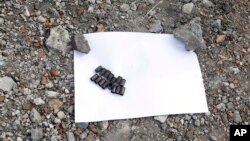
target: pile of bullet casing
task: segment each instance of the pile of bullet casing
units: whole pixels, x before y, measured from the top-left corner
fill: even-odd
[[[116,77],[114,75],[111,71],[106,69],[101,66],[100,66],[95,69],[96,74],[94,75],[90,78],[91,80],[92,81],[99,85],[102,89],[106,89],[106,88],[110,89],[112,93],[118,94],[123,96],[125,92],[125,87],[124,87],[126,80],[120,76]]]

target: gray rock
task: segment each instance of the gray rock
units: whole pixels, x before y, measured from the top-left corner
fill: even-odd
[[[221,103],[217,105],[216,108],[220,111],[225,111],[226,108],[224,103]]]
[[[36,129],[31,129],[31,137],[32,141],[39,141],[43,136],[43,132],[42,128],[34,128]]]
[[[47,9],[47,14],[51,17],[56,18],[60,17],[60,15],[58,11],[54,8],[53,7],[49,7],[48,11]]]
[[[88,134],[85,132],[83,132],[80,136],[81,139],[85,139],[86,138]]]
[[[42,23],[46,22],[46,18],[44,18],[44,17],[40,15],[39,17],[38,15],[38,21]]]
[[[213,7],[214,5],[211,1],[207,0],[203,0],[202,3],[205,7]]]
[[[234,122],[238,123],[242,122],[242,119],[239,112],[237,111],[235,111],[234,114],[233,118],[234,116]]]
[[[5,65],[5,59],[7,59],[0,54],[0,67],[4,65]]]
[[[250,53],[248,56],[247,54],[244,58],[245,61],[249,64],[250,64]]]
[[[29,10],[27,6],[23,7],[25,8],[24,15],[28,17],[30,16],[30,14]]]
[[[0,89],[4,91],[8,91],[8,92],[13,88],[17,85],[16,84],[13,80],[12,78],[8,77],[1,77],[0,80]]]
[[[169,129],[168,130],[168,131],[174,134],[175,134],[179,131],[177,129],[171,128]]]
[[[195,126],[199,127],[200,125],[200,120],[196,119],[194,123]]]
[[[211,141],[217,141],[217,138],[215,136],[211,135],[209,137]]]
[[[120,10],[123,12],[127,12],[130,8],[131,7],[127,4],[123,4],[120,6]]]
[[[216,20],[212,23],[212,27],[215,28],[220,29],[221,27],[221,21],[222,20],[218,19]]]
[[[162,130],[166,130],[168,126],[167,125],[166,123],[162,123],[161,126]]]
[[[185,116],[185,120],[187,120],[187,121],[191,119],[191,116],[186,114]]]
[[[63,119],[65,116],[64,112],[63,111],[59,111],[57,114],[57,116],[59,119]]]
[[[49,98],[55,98],[60,94],[58,92],[52,91],[47,91],[49,90],[45,91],[45,95]]]
[[[70,114],[74,113],[73,112],[74,107],[72,105],[68,107],[67,112]]]
[[[233,102],[230,102],[226,104],[227,109],[231,110],[235,107],[234,106]]]
[[[163,26],[162,28],[161,21],[160,20],[156,20],[155,22],[154,20],[154,23],[150,25],[150,27],[149,31],[153,33],[159,33],[163,31]]]
[[[194,7],[194,4],[192,3],[186,3],[188,4],[184,4],[182,8],[182,12],[187,14],[191,14],[192,11]]]
[[[131,5],[131,10],[136,11],[137,10],[137,6],[135,2],[132,2]]]
[[[185,135],[187,139],[188,138],[189,139],[193,139],[194,135],[193,131],[192,130],[188,130]]]
[[[44,102],[41,98],[36,98],[35,100],[34,98],[34,103],[37,105],[41,105],[45,104],[45,100]]]
[[[185,45],[186,50],[190,51],[200,47],[200,48],[204,48],[206,47],[205,42],[203,39],[202,34],[202,30],[200,24],[200,18],[195,18],[192,20],[187,24],[181,27],[176,29],[174,32],[174,37],[178,39],[184,43]]]
[[[72,132],[67,132],[67,140],[70,141],[76,141],[75,136]]]
[[[36,122],[37,123],[41,122],[41,116],[39,112],[36,112],[38,111],[34,108],[33,108],[30,113],[30,118],[32,122]]]
[[[164,123],[166,120],[168,116],[169,115],[162,115],[158,116],[155,116],[154,119],[162,123]]]
[[[31,94],[31,90],[27,88],[23,88],[23,94],[27,95]]]
[[[200,124],[203,125],[205,124],[205,119],[203,118],[201,118],[201,120]]]
[[[81,129],[86,129],[88,126],[88,122],[78,122],[80,123],[76,123],[76,127],[83,128]]]
[[[46,45],[50,47],[54,48],[63,52],[64,52],[64,53],[69,51],[70,49],[71,48],[67,45],[70,41],[70,37],[68,31],[63,28],[64,27],[58,26],[53,28],[52,28],[50,32],[50,35],[46,41]]]
[[[101,121],[103,122],[98,122],[98,124],[97,124],[102,131],[106,130],[108,128],[109,124],[109,122],[107,121]]]
[[[180,136],[177,136],[177,141],[182,141],[182,136],[178,135]]]
[[[73,38],[72,44],[74,49],[80,52],[85,53],[89,53],[90,49],[88,42],[82,34],[77,33],[77,34],[74,35]]]
[[[3,25],[4,23],[4,19],[0,17],[0,25]]]

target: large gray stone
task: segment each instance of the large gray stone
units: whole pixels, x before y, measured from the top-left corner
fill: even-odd
[[[64,52],[64,53],[69,51],[70,50],[70,46],[68,46],[68,44],[70,41],[70,37],[68,31],[63,28],[64,27],[58,26],[53,28],[52,28],[50,32],[50,35],[46,41],[46,45],[50,47],[54,48],[63,52]]]
[[[174,36],[185,44],[185,49],[189,51],[194,50],[197,48],[205,48],[206,46],[205,41],[203,39],[202,34],[202,30],[200,24],[201,19],[197,17],[197,18],[192,19],[189,23],[181,27],[176,29],[174,32]]]

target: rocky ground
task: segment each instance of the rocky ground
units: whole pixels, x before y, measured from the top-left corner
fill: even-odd
[[[162,1],[156,0],[0,0],[0,140],[6,141],[11,140],[21,141],[28,140],[50,140],[55,141],[66,140],[73,141],[77,140],[92,141],[98,140],[115,141],[152,141],[156,140],[163,141],[208,141],[229,141],[229,124],[249,124],[250,120],[250,23],[250,0],[166,0]],[[161,116],[135,119],[86,123],[74,123],[74,95],[73,52],[70,48],[70,39],[74,33],[86,33],[108,31],[121,31],[170,33],[187,23],[195,17],[199,17],[206,47],[199,48],[195,51],[198,56],[203,75],[209,109],[210,113]],[[65,44],[60,46],[48,40],[55,34],[52,30],[55,26],[63,37],[57,41]]]

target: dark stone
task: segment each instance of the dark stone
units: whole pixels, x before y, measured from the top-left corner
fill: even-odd
[[[82,34],[78,33],[74,35],[73,38],[72,44],[74,49],[80,52],[88,54],[90,50],[90,48],[88,42]]]

